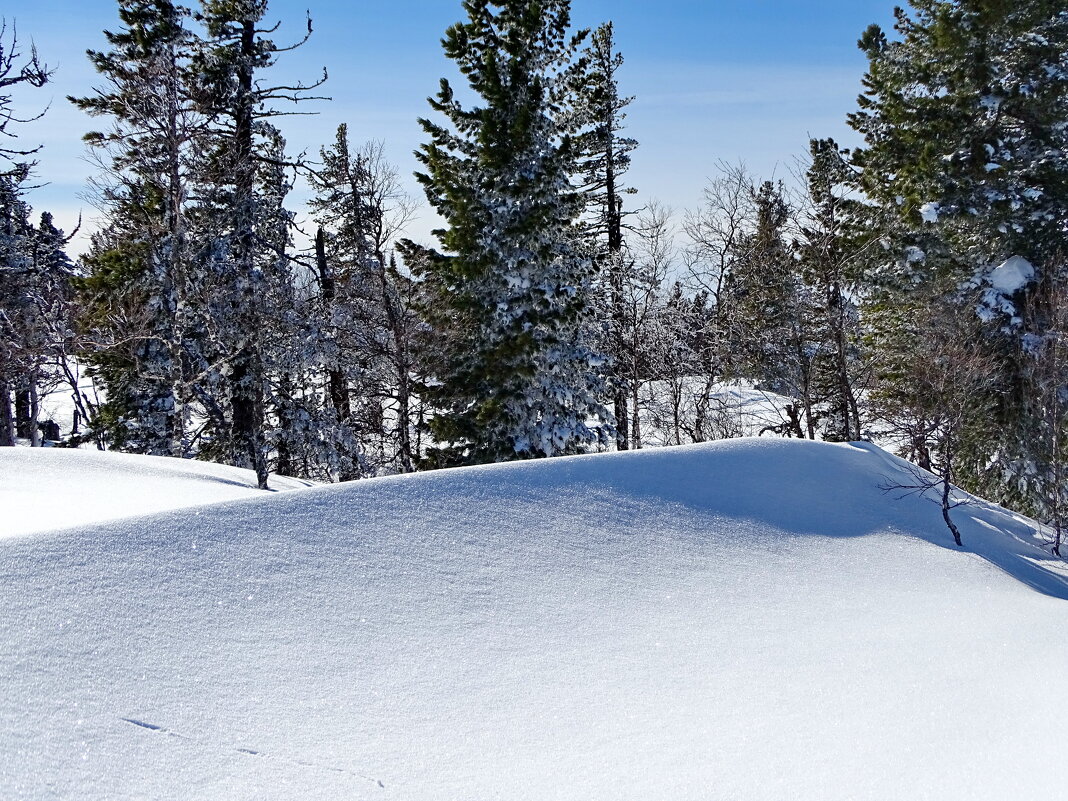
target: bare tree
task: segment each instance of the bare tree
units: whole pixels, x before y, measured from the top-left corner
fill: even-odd
[[[962,319],[958,306],[944,296],[931,298],[927,314],[912,321],[912,328],[895,340],[896,347],[883,354],[882,381],[873,391],[872,401],[875,412],[901,442],[905,455],[920,455],[920,463],[912,470],[910,480],[890,483],[885,489],[916,493],[937,492],[943,519],[958,546],[962,545],[961,534],[951,515],[951,510],[967,502],[955,500],[952,490],[968,433],[989,419],[997,387],[997,366],[978,338],[978,318]]]
[[[628,410],[631,419],[617,420],[617,426],[628,428],[626,440],[630,448],[639,449],[643,446],[642,418],[643,404],[641,391],[645,384],[662,378],[667,367],[672,364],[670,353],[674,335],[672,328],[676,321],[665,315],[664,284],[675,259],[674,232],[671,222],[671,211],[657,202],[651,202],[638,216],[635,228],[634,246],[625,253],[619,267],[618,285],[620,306],[618,341],[617,370],[629,391],[628,402],[621,407]]]
[[[751,233],[755,214],[755,181],[744,166],[719,162],[717,166],[718,175],[710,180],[703,191],[703,202],[699,209],[687,213],[681,228],[689,241],[684,253],[688,284],[697,305],[691,306],[690,326],[692,333],[694,364],[687,380],[686,392],[695,412],[694,441],[702,441],[715,435],[702,424],[702,420],[710,420],[714,410],[718,419],[723,416],[715,397],[716,387],[732,370],[731,338],[728,295],[728,286],[747,237]],[[720,430],[731,430],[719,425]]]
[[[25,57],[20,49],[17,30],[13,23],[9,29],[6,19],[0,18],[0,158],[9,163],[8,167],[0,172],[4,175],[24,173],[32,166],[32,161],[26,161],[40,150],[40,146],[23,148],[8,144],[18,138],[12,125],[39,119],[45,111],[29,117],[19,117],[14,108],[10,88],[23,84],[38,88],[46,84],[53,72],[40,61],[36,47],[31,44],[29,54]]]

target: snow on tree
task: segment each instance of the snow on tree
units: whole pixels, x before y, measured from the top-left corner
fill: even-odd
[[[421,268],[429,295],[427,313],[438,334],[441,370],[425,391],[437,411],[429,426],[439,445],[432,457],[437,464],[488,462],[577,452],[604,440],[608,413],[601,403],[603,383],[598,374],[604,361],[584,342],[583,323],[594,266],[578,245],[576,223],[583,201],[568,181],[573,151],[562,114],[568,89],[567,72],[585,33],[571,36],[569,0],[464,0],[468,19],[449,28],[443,41],[445,54],[456,63],[481,104],[465,108],[446,79],[430,106],[448,122],[420,121],[431,140],[417,154],[426,170],[419,175],[429,201],[445,220],[446,228],[438,232],[444,253],[427,253]]]
[[[624,211],[623,196],[637,191],[622,184],[631,162],[631,154],[638,146],[636,140],[622,135],[626,117],[625,111],[634,99],[619,93],[618,73],[623,65],[623,57],[616,49],[613,24],[609,22],[594,30],[574,67],[573,76],[572,126],[575,133],[575,165],[587,209],[585,234],[598,268],[596,300],[596,312],[606,316],[607,334],[602,348],[611,358],[611,388],[616,430],[616,443],[619,451],[630,448],[630,415],[628,384],[623,364],[634,359],[633,349],[628,349],[628,340],[633,342],[633,329],[627,329],[627,295],[642,288],[628,284],[628,263],[634,263],[625,252],[626,217],[634,212]]]
[[[275,28],[260,28],[268,7],[264,0],[203,0],[201,16],[206,30],[205,40],[193,64],[201,110],[211,121],[197,217],[201,227],[200,258],[209,276],[212,306],[207,323],[213,350],[201,369],[207,376],[205,399],[212,425],[211,453],[235,465],[254,469],[265,489],[269,470],[269,371],[283,358],[269,349],[290,339],[287,332],[276,338],[271,325],[294,319],[292,307],[284,305],[291,292],[289,262],[277,227],[289,215],[281,205],[288,186],[277,174],[277,167],[287,166],[281,135],[267,120],[282,114],[271,105],[279,101],[298,102],[310,98],[308,92],[322,83],[267,86],[258,77],[275,63],[277,54],[294,47],[280,47],[267,37]]]
[[[1036,500],[1025,479],[1034,471],[1033,429],[1043,414],[1034,414],[1026,378],[1028,361],[1024,346],[1028,336],[1044,337],[1043,320],[1026,317],[1026,294],[1060,277],[1068,219],[1068,16],[1061,2],[1037,0],[1009,3],[992,0],[913,0],[910,10],[898,9],[894,41],[875,25],[860,40],[870,64],[859,109],[849,120],[866,140],[853,159],[861,169],[860,186],[879,209],[886,256],[869,271],[874,296],[885,312],[896,306],[899,313],[886,315],[888,333],[916,307],[910,298],[925,298],[924,285],[938,286],[956,295],[959,314],[983,317],[983,340],[998,364],[994,414],[973,437],[968,470],[960,476],[969,488],[1027,508]],[[1004,285],[997,269],[1017,258],[1035,268],[1030,280]]]
[[[413,308],[415,288],[411,278],[398,269],[392,250],[396,238],[411,217],[414,205],[401,189],[396,170],[385,161],[382,143],[371,142],[353,152],[346,125],[338,128],[335,145],[321,150],[322,165],[310,177],[316,193],[310,204],[321,226],[318,242],[318,273],[328,341],[328,392],[338,424],[360,449],[347,457],[360,463],[359,472],[371,473],[412,472],[418,459],[415,432],[419,402],[414,390],[418,369],[414,342],[420,321]]]
[[[72,276],[71,264],[62,251],[67,239],[53,226],[51,215],[45,212],[36,228],[31,221],[31,208],[26,199],[29,179],[39,147],[23,147],[18,144],[17,124],[35,118],[20,117],[13,105],[12,89],[21,85],[41,88],[49,79],[51,71],[41,63],[34,47],[26,56],[20,50],[16,30],[0,22],[0,158],[0,446],[13,446],[17,434],[35,445],[42,444],[38,428],[39,394],[64,343],[69,339],[69,283]]]
[[[110,122],[110,127],[84,136],[102,174],[95,182],[97,203],[109,220],[117,240],[99,239],[88,264],[110,272],[82,286],[88,293],[123,292],[128,302],[139,296],[145,303],[136,333],[107,314],[90,315],[100,343],[111,342],[112,350],[127,350],[130,335],[138,341],[127,365],[137,375],[115,370],[123,358],[98,345],[86,356],[107,385],[111,438],[124,449],[158,455],[185,456],[190,454],[191,355],[196,327],[187,202],[204,121],[191,92],[190,63],[197,39],[187,26],[190,11],[167,0],[121,0],[118,11],[122,29],[104,32],[111,48],[108,52],[89,51],[89,59],[104,82],[90,96],[69,99],[81,110]],[[124,257],[142,262],[139,266],[118,272],[111,268]],[[87,305],[99,310],[108,307],[108,298],[87,296]],[[125,276],[137,286],[121,287],[114,282]],[[106,257],[100,248],[115,246],[121,251]]]

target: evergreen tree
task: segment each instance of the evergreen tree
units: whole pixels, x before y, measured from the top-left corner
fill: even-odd
[[[628,280],[627,257],[625,253],[625,217],[632,212],[624,212],[623,195],[637,191],[622,184],[638,142],[622,135],[627,108],[634,99],[620,95],[617,75],[623,64],[623,56],[615,50],[614,26],[609,22],[594,31],[575,68],[574,108],[576,168],[581,180],[587,208],[587,232],[598,267],[601,304],[610,322],[604,350],[612,359],[612,392],[618,450],[629,449],[628,422],[628,391],[626,373],[628,331],[626,327]]]
[[[364,469],[371,472],[412,472],[417,460],[413,431],[418,400],[414,393],[414,377],[417,371],[413,344],[419,320],[412,307],[413,283],[398,268],[391,252],[395,239],[412,214],[413,204],[401,190],[395,169],[385,161],[381,144],[371,142],[353,153],[349,143],[347,125],[338,128],[335,146],[321,149],[322,165],[310,179],[317,195],[310,203],[321,225],[321,258],[318,270],[330,340],[329,393],[338,423],[347,429],[349,439],[361,435]]]
[[[109,272],[82,286],[87,291],[123,292],[126,303],[138,296],[147,304],[140,314],[136,357],[126,365],[137,373],[136,377],[115,372],[123,357],[108,355],[99,346],[87,355],[91,365],[105,370],[111,437],[125,449],[157,455],[183,456],[189,454],[190,348],[195,315],[188,236],[187,201],[194,164],[194,152],[203,122],[190,95],[190,62],[197,40],[186,27],[190,11],[167,0],[120,0],[118,14],[123,27],[117,32],[104,31],[111,48],[108,52],[88,51],[89,59],[105,83],[89,96],[70,100],[83,111],[111,122],[111,128],[84,136],[105,173],[98,183],[98,200],[121,237],[113,243],[122,251],[107,256],[98,250],[88,262]],[[128,326],[106,315],[96,315],[90,325],[100,336],[121,351],[127,349]],[[113,265],[136,254],[145,264],[132,269],[113,271]],[[122,275],[137,282],[136,288],[115,286],[114,281]],[[91,303],[99,310],[107,300],[97,297]]]
[[[731,271],[724,287],[727,335],[731,342],[731,352],[736,376],[756,381],[760,386],[781,394],[794,395],[799,383],[794,376],[800,369],[797,352],[801,335],[798,329],[799,284],[787,230],[792,212],[780,185],[766,181],[753,190],[751,229],[734,243]]]
[[[807,197],[797,243],[799,275],[811,294],[813,319],[808,327],[812,334],[813,360],[813,397],[820,408],[824,438],[834,441],[849,441],[861,438],[861,426],[858,383],[863,367],[860,361],[860,326],[856,297],[862,260],[870,249],[873,239],[863,226],[864,218],[859,201],[848,196],[854,175],[835,142],[829,139],[810,141],[810,163],[805,175]]]
[[[888,251],[869,273],[873,298],[884,317],[878,336],[890,336],[931,292],[949,292],[962,318],[980,315],[985,322],[981,339],[997,367],[999,380],[987,388],[996,413],[964,439],[971,450],[959,477],[967,487],[1028,508],[1035,499],[1026,482],[1034,470],[1034,427],[1043,415],[1032,415],[1033,399],[1028,397],[1026,337],[1044,335],[1042,320],[1026,317],[1025,294],[1059,277],[1068,219],[1068,56],[1068,16],[1058,0],[913,0],[910,10],[897,10],[897,41],[873,25],[860,41],[870,63],[860,107],[849,121],[866,139],[854,160],[862,168],[861,187],[881,210],[880,229]]]
[[[30,208],[24,197],[23,180],[29,170],[24,166],[21,172],[0,175],[0,445],[14,446],[16,436],[27,437],[26,424],[16,418],[28,416],[12,407],[12,401],[27,396],[36,386],[34,375],[39,332],[36,317],[32,289],[33,262],[32,255],[33,228],[30,219]],[[26,408],[21,400],[16,404]]]
[[[268,120],[281,114],[271,106],[279,100],[298,102],[310,98],[307,93],[322,83],[266,87],[257,78],[274,64],[277,54],[301,44],[282,48],[265,36],[274,29],[259,27],[267,10],[267,0],[203,0],[200,16],[206,29],[204,44],[193,65],[199,109],[211,121],[198,207],[194,213],[200,228],[200,260],[208,276],[212,306],[207,325],[213,350],[205,356],[199,371],[206,376],[207,410],[212,423],[209,453],[215,457],[255,471],[261,488],[266,488],[269,469],[269,369],[278,359],[266,351],[289,338],[275,335],[268,323],[280,316],[291,317],[288,310],[270,306],[269,300],[281,300],[291,291],[289,261],[279,237],[278,223],[288,216],[281,204],[284,184],[274,170],[286,164],[281,137]]]
[[[582,202],[568,181],[574,153],[561,112],[568,90],[567,74],[583,34],[571,37],[569,0],[464,0],[468,19],[449,28],[443,41],[446,56],[455,61],[482,105],[465,108],[446,79],[431,105],[449,124],[420,121],[431,140],[417,153],[426,170],[419,177],[430,202],[448,226],[438,233],[445,252],[424,254],[422,269],[429,295],[427,313],[440,335],[440,373],[426,391],[438,411],[430,425],[439,446],[436,463],[471,463],[560,454],[580,450],[602,439],[599,423],[609,416],[598,400],[603,389],[596,373],[603,362],[583,341],[583,319],[594,265],[577,247],[575,224]]]

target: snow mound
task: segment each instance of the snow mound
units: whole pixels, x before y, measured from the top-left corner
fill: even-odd
[[[1036,272],[1034,266],[1026,259],[1017,255],[1010,258],[992,270],[988,279],[992,288],[999,293],[1006,296],[1013,295],[1021,290],[1035,279]]]
[[[258,494],[256,477],[252,471],[205,462],[94,451],[47,448],[0,448],[0,538],[108,521],[122,518],[243,498]],[[268,483],[272,490],[289,490],[311,486],[312,482],[273,476]]]
[[[707,445],[467,469],[262,496],[233,503],[0,542],[0,797],[7,799],[519,799],[1003,799],[1060,797],[1064,782],[1048,748],[1065,740],[1068,700],[1056,690],[1068,661],[1064,565],[1042,552],[1032,522],[982,502],[957,510],[967,550],[953,549],[934,502],[884,490],[909,476],[903,463],[874,448],[776,440],[740,440]]]

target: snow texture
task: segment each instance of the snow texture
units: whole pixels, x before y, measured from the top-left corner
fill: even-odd
[[[1049,751],[1068,734],[1068,699],[1057,691],[1068,657],[1064,626],[1068,585],[1062,567],[1038,546],[1033,523],[982,501],[956,510],[967,550],[953,549],[934,502],[883,490],[910,477],[902,462],[873,447],[776,440],[735,440],[715,444],[465,469],[253,497],[231,503],[0,541],[0,799],[215,799],[583,799],[1003,799],[1060,797],[1064,779]],[[17,465],[22,486],[51,481],[59,462],[27,461]],[[113,491],[145,478],[135,471],[115,470]],[[72,463],[70,484],[91,473],[88,461]]]
[[[0,538],[84,525],[151,513],[238,499],[258,495],[256,475],[251,471],[203,462],[95,451],[46,448],[0,448]],[[312,486],[313,482],[272,475],[268,486],[274,490],[289,490]]]

